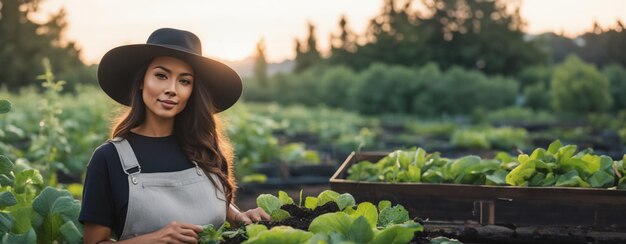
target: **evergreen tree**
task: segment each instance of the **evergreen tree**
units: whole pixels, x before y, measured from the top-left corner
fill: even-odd
[[[304,46],[296,39],[296,47],[295,72],[300,72],[313,66],[321,61],[321,55],[317,48],[317,43],[315,35],[315,28],[313,24],[309,22],[308,26],[309,32],[308,37],[306,41]]]
[[[433,60],[438,63],[445,69],[456,65],[468,68],[477,68],[489,74],[499,73],[504,74],[515,74],[525,67],[542,63],[545,57],[534,43],[525,41],[523,30],[525,24],[521,18],[518,5],[513,13],[508,10],[504,1],[435,0],[426,5],[432,17],[422,20],[423,25],[431,35],[427,45],[433,50]]]
[[[262,39],[257,43],[256,50],[255,59],[254,72],[254,76],[255,78],[258,82],[261,87],[266,87],[268,82],[267,66],[268,66],[265,55],[265,44],[263,39]]]
[[[331,55],[328,61],[333,64],[349,64],[358,48],[357,45],[357,37],[348,26],[347,16],[343,15],[339,22],[339,27],[340,33],[336,36],[331,34]]]
[[[19,87],[41,83],[35,78],[44,71],[41,63],[43,58],[47,57],[52,60],[53,70],[60,78],[67,81],[66,88],[72,89],[75,83],[82,81],[95,81],[95,73],[89,72],[79,58],[80,51],[76,48],[75,43],[63,41],[62,36],[67,24],[65,20],[66,13],[63,9],[51,17],[46,23],[40,24],[30,20],[29,15],[38,11],[40,0],[0,0],[0,66],[2,70],[0,74],[0,85],[5,86],[13,91]]]

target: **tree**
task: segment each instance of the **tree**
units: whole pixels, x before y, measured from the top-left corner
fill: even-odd
[[[622,110],[626,109],[626,69],[622,66],[618,64],[609,64],[603,68],[602,72],[608,79],[610,83],[610,92],[614,102],[613,106],[614,110]]]
[[[419,28],[419,21],[416,14],[412,12],[411,1],[405,1],[401,7],[397,7],[395,0],[387,0],[384,5],[381,14],[372,19],[365,35],[366,43],[358,49],[351,66],[357,70],[361,70],[366,68],[373,63],[380,62],[388,64],[398,64],[406,66],[418,66],[424,64],[431,58],[428,49],[424,44],[427,39],[426,34]]]
[[[62,40],[63,33],[67,25],[65,18],[66,12],[62,9],[51,17],[46,23],[40,24],[34,22],[29,19],[29,15],[38,11],[40,0],[0,0],[0,66],[3,70],[0,74],[0,83],[10,89],[15,90],[20,87],[41,82],[35,78],[44,71],[40,64],[45,56],[51,59],[54,70],[58,77],[67,81],[66,88],[73,89],[75,83],[95,78],[95,73],[89,72],[79,58],[80,51],[76,47],[75,43]]]
[[[267,63],[265,55],[265,44],[263,39],[262,39],[257,43],[256,50],[255,59],[254,72],[254,76],[257,81],[261,87],[267,87],[268,84]]]
[[[328,59],[329,63],[334,64],[345,64],[349,65],[354,55],[358,48],[357,45],[357,37],[348,26],[347,16],[343,15],[339,21],[339,25],[340,33],[336,36],[331,34],[331,55]]]
[[[300,72],[313,66],[321,61],[321,55],[317,48],[317,43],[315,35],[315,28],[312,23],[308,23],[308,27],[309,31],[308,38],[303,46],[296,38],[296,54],[294,72]]]
[[[593,65],[585,64],[582,60],[572,54],[560,65],[555,68],[551,81],[551,103],[554,110],[560,112],[586,113],[589,112],[602,112],[607,110],[611,107],[612,103],[611,93],[609,91],[609,81],[606,76],[602,75]]]
[[[422,27],[427,29],[430,34],[427,46],[433,50],[433,60],[443,68],[448,68],[454,65],[475,69],[479,69],[489,74],[514,74],[525,67],[535,64],[540,64],[545,60],[545,56],[534,43],[525,41],[523,30],[525,25],[519,13],[519,6],[516,6],[514,11],[510,11],[505,2],[500,0],[488,1],[448,0],[433,0],[425,3],[430,12],[431,17],[422,19]]]

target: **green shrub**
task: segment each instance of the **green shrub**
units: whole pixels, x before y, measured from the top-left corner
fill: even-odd
[[[608,79],[610,83],[610,90],[611,96],[613,100],[613,110],[619,110],[626,109],[626,69],[622,66],[618,64],[612,64],[604,67],[602,72]]]
[[[551,104],[554,110],[560,112],[572,112],[576,113],[599,112],[608,110],[612,104],[612,99],[609,90],[609,80],[604,76],[592,65],[586,64],[577,57],[572,55],[567,58],[564,62],[556,67],[551,82],[551,91],[552,99]]]

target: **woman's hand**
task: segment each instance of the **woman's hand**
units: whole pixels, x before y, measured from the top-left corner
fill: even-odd
[[[192,244],[198,243],[198,233],[202,232],[203,228],[201,226],[192,224],[182,223],[174,221],[169,224],[161,229],[155,232],[149,234],[151,238],[150,243],[194,243]]]
[[[258,207],[257,208],[248,210],[248,211],[238,213],[235,218],[235,221],[238,223],[242,222],[246,224],[246,225],[249,224],[263,220],[271,220],[271,216],[265,212],[262,208]]]

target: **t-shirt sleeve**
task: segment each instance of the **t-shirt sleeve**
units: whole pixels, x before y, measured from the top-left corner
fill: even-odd
[[[114,203],[107,163],[107,159],[106,155],[112,148],[105,144],[97,148],[94,152],[88,165],[84,184],[83,188],[82,203],[79,219],[81,223],[89,222],[113,228],[114,216]]]

